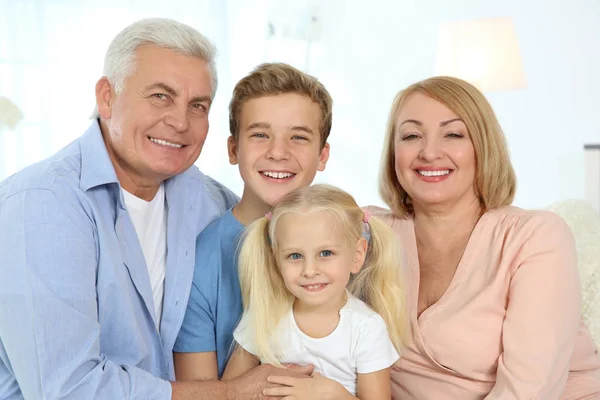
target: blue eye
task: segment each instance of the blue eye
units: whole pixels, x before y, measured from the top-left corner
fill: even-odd
[[[160,100],[164,100],[167,99],[167,95],[166,95],[162,93],[156,93],[151,95],[153,96],[151,97],[154,97]]]
[[[324,250],[320,252],[320,256],[323,257],[328,257],[334,254],[333,253],[333,252],[329,250]]]
[[[258,132],[260,133],[255,133],[251,135],[252,137],[261,138],[261,139],[263,138],[267,138],[267,135],[263,133]]]
[[[288,254],[288,258],[293,260],[297,260],[302,258],[302,255],[298,253],[293,253],[289,255]]]
[[[295,135],[291,138],[293,139],[297,139],[306,141],[309,139],[303,136],[297,135]]]

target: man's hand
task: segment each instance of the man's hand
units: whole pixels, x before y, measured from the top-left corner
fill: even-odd
[[[274,400],[280,396],[269,397],[262,392],[268,388],[277,388],[282,386],[275,383],[268,383],[267,378],[283,377],[292,378],[298,380],[310,378],[314,368],[311,366],[304,366],[290,365],[283,368],[278,368],[271,365],[263,364],[251,370],[237,378],[227,382],[227,400]]]
[[[266,396],[274,396],[283,400],[326,400],[357,399],[350,393],[338,382],[324,377],[318,373],[313,373],[313,379],[300,379],[289,376],[274,376],[272,375],[268,377],[268,382],[279,385],[277,387],[267,388],[262,392]]]

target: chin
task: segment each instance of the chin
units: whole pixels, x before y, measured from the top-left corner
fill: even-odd
[[[268,196],[262,197],[261,195],[261,200],[270,207],[273,207],[283,199],[289,192],[285,192],[275,196],[272,195],[267,197]]]

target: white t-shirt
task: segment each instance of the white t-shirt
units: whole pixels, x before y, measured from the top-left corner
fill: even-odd
[[[143,252],[149,273],[152,290],[155,312],[155,320],[157,328],[159,328],[162,314],[163,299],[164,293],[164,283],[166,271],[166,264],[167,244],[166,240],[167,220],[167,214],[165,206],[165,194],[163,185],[161,185],[157,193],[153,199],[148,202],[131,194],[124,190],[122,190],[126,207],[135,229]]]
[[[292,310],[284,316],[280,322],[277,332],[277,339],[284,350],[280,362],[302,365],[312,364],[316,371],[320,373],[325,377],[340,382],[351,394],[356,395],[357,373],[365,374],[378,371],[390,367],[400,358],[390,339],[384,320],[360,300],[348,293],[348,301],[340,311],[340,320],[334,331],[324,338],[312,338],[302,332],[296,323]],[[245,315],[234,332],[234,338],[238,344],[250,353],[255,354],[253,340],[247,326]]]

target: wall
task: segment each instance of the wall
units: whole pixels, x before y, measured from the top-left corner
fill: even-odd
[[[507,137],[519,184],[515,204],[526,208],[540,208],[562,199],[584,197],[584,143],[600,141],[600,102],[597,95],[600,91],[600,3],[593,0],[575,0],[568,3],[558,0],[508,0],[500,2],[469,0],[406,0],[402,1],[372,0],[367,3],[355,0],[325,0],[320,2],[322,21],[322,39],[310,71],[324,82],[334,97],[334,123],[330,141],[332,148],[330,161],[325,172],[318,175],[317,181],[336,184],[352,192],[362,204],[382,204],[378,196],[376,180],[383,134],[389,107],[395,92],[413,82],[433,74],[438,28],[442,21],[494,17],[512,17],[515,24],[520,45],[528,84],[527,89],[486,94],[497,114]],[[228,41],[231,57],[238,78],[254,66],[264,52],[264,24],[266,10],[241,3],[234,7],[243,15],[244,6],[256,14],[237,22],[238,31],[230,30]],[[201,159],[199,164],[237,189],[242,186],[235,176],[235,168],[215,169]],[[211,139],[223,146],[227,132],[211,132]],[[220,96],[229,96],[221,91]]]
[[[507,0],[500,2],[469,0],[372,0],[366,3],[358,0],[305,0],[319,5],[322,19],[322,39],[314,47],[310,71],[325,83],[334,97],[334,123],[331,138],[331,158],[326,171],[318,175],[317,181],[335,184],[352,192],[361,204],[382,204],[377,193],[377,176],[382,139],[389,106],[396,91],[415,81],[433,75],[438,26],[442,21],[491,17],[512,17],[515,22],[529,87],[522,90],[487,94],[507,135],[519,182],[516,204],[525,207],[543,207],[562,198],[584,198],[584,143],[598,143],[600,139],[600,102],[597,95],[600,91],[600,3],[596,0],[574,0],[568,3],[560,0]],[[264,59],[269,0],[209,0],[202,2],[183,0],[142,2],[137,0],[107,1],[100,6],[90,0],[80,1],[0,0],[0,16],[4,15],[5,34],[0,35],[0,51],[15,41],[14,29],[32,35],[12,53],[30,55],[34,61],[32,71],[11,72],[0,64],[0,92],[9,92],[30,118],[22,127],[18,140],[5,140],[0,151],[0,158],[10,156],[15,169],[48,156],[77,136],[89,122],[87,118],[93,106],[93,87],[101,72],[102,56],[112,36],[132,20],[153,15],[170,16],[191,24],[211,37],[219,47],[220,86],[211,116],[211,132],[198,163],[202,169],[241,194],[241,183],[236,169],[227,163],[225,143],[228,134],[227,107],[233,84]],[[13,17],[4,11],[18,5],[19,13]],[[46,6],[37,18],[32,8]],[[97,8],[93,13],[82,12],[85,7]],[[35,53],[42,38],[42,53]]]

